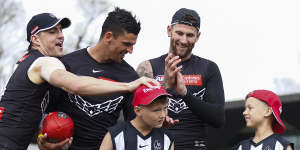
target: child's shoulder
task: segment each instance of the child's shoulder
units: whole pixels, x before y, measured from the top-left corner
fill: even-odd
[[[284,147],[287,147],[289,145],[293,146],[293,143],[292,143],[286,139],[281,136],[277,134],[274,134],[273,138],[278,142]]]
[[[251,144],[252,137],[241,141],[236,145],[234,149],[238,149],[240,146],[244,146],[248,144]]]
[[[124,121],[124,122],[117,123],[117,124],[113,126],[108,128],[108,130],[112,135],[117,134],[123,131],[127,128],[129,123]]]

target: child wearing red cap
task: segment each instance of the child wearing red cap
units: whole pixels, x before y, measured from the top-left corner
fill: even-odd
[[[293,150],[293,143],[290,142],[281,137],[279,134],[284,133],[285,127],[281,119],[280,120],[280,115],[282,111],[282,106],[281,102],[279,98],[276,94],[271,91],[265,90],[255,90],[247,95],[245,101],[245,109],[243,113],[246,122],[246,126],[250,128],[255,128],[255,136],[252,138],[243,141],[238,144],[233,150]]]
[[[168,132],[161,128],[165,120],[167,113],[168,100],[167,96],[170,96],[163,87],[159,86],[154,86],[153,88],[149,88],[143,85],[136,89],[132,103],[136,116],[134,119],[129,122],[123,122],[116,125],[108,129],[108,131],[105,136],[100,147],[100,150],[174,150],[174,135]]]

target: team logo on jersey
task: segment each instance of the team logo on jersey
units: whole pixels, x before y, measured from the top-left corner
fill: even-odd
[[[153,148],[154,146],[154,150],[161,150],[161,142],[160,144],[159,140],[155,140],[154,143]]]
[[[183,75],[183,77],[185,85],[191,85],[198,86],[202,86],[202,76],[200,75]],[[164,79],[164,75],[156,75],[154,79],[161,83],[163,83]]]
[[[201,75],[183,75],[183,80],[184,78],[185,85],[191,85],[202,86],[202,79]]]
[[[97,69],[93,69],[92,72],[95,73],[99,73],[104,71],[105,70]]]
[[[168,110],[170,110],[175,113],[179,113],[183,110],[188,109],[188,105],[187,107],[186,104],[182,99],[176,100],[171,98],[167,98],[169,99]]]
[[[99,114],[103,112],[111,113],[115,111],[118,106],[122,101],[124,98],[124,96],[119,96],[119,97],[112,100],[108,100],[102,103],[98,104],[94,104],[94,105],[83,99],[81,96],[77,95],[68,94],[68,95],[70,102],[74,103],[77,107],[83,111],[88,115],[91,117],[92,117]]]
[[[267,146],[262,150],[272,150],[272,149],[269,145]]]
[[[183,100],[184,99],[175,99],[169,98],[168,110],[172,111],[173,112],[178,114],[179,113],[184,110],[189,108]],[[200,98],[200,100],[204,100],[203,99],[205,92],[205,88],[203,88],[203,89],[196,93],[193,93],[193,95]]]
[[[41,108],[43,115],[49,103],[49,89],[45,94],[41,103]]]
[[[157,75],[154,79],[160,83],[163,83],[164,79],[164,75]]]

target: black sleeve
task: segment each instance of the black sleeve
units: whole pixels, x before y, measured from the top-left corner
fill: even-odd
[[[125,102],[123,106],[123,112],[124,120],[126,121],[130,121],[130,120],[134,119],[135,115],[135,113],[133,109],[132,102],[133,98],[133,94],[132,93],[128,93],[130,94],[127,94]]]
[[[202,120],[214,127],[222,127],[225,123],[225,115],[224,104],[225,102],[223,84],[221,75],[217,65],[215,63],[211,63],[209,67],[208,68],[208,77],[206,83],[206,93],[205,93],[203,101],[198,97],[194,96],[188,91],[186,95],[182,97],[184,98],[183,99],[194,114],[195,114]]]

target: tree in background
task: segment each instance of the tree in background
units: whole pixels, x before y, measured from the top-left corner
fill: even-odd
[[[23,30],[26,28],[25,17],[25,12],[21,0],[0,0],[0,6],[3,6],[0,10],[0,32],[1,30],[0,39],[0,92],[6,82],[9,78],[13,69],[13,67],[17,59],[21,57],[26,51],[26,47],[28,44],[26,41],[26,30]],[[107,0],[77,0],[78,14],[83,16],[83,20],[80,22],[76,22],[76,20],[72,20],[72,24],[71,29],[74,31],[69,35],[65,35],[64,51],[68,53],[81,48],[91,45],[95,44],[98,40],[100,36],[101,26],[102,21],[99,18],[113,5]]]
[[[77,5],[78,9],[80,14],[81,12],[84,19],[79,23],[75,24],[73,30],[73,34],[67,37],[66,38],[66,42],[67,52],[70,52],[69,49],[72,51],[75,50],[88,46],[93,45],[97,42],[100,37],[101,25],[98,23],[102,23],[102,22],[99,18],[112,6],[110,2],[106,0],[77,0]]]
[[[18,58],[24,53],[21,52],[26,50],[23,48],[26,43],[24,32],[23,30],[25,26],[24,23],[25,21],[24,10],[22,6],[22,1],[20,0],[0,0],[0,7],[1,5],[0,14],[0,68],[0,91],[8,79],[13,69],[13,65],[12,60],[14,61]]]

